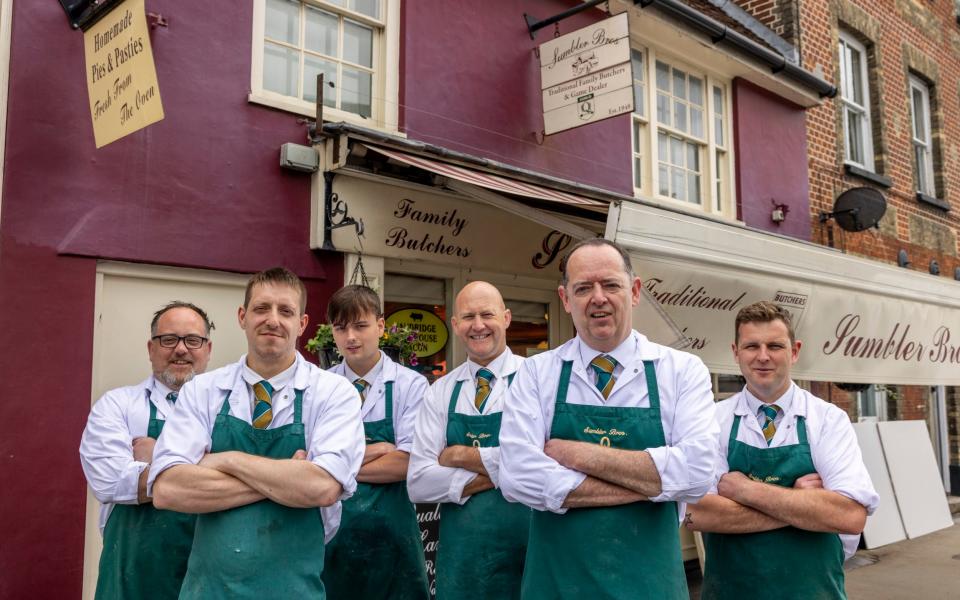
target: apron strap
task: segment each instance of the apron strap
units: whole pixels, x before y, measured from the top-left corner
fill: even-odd
[[[797,415],[796,419],[797,427],[798,443],[802,445],[808,445],[807,432],[805,421],[805,417]]]
[[[385,391],[385,418],[392,422],[393,410],[393,381],[388,381],[384,383]]]
[[[566,401],[572,368],[573,366],[573,361],[563,361],[556,398],[555,402],[558,404],[567,402]]]
[[[643,360],[649,399],[650,408],[659,411],[660,407],[659,392],[655,368],[653,361]]]
[[[157,410],[155,404],[151,400],[151,390],[146,388],[145,393],[149,408],[149,420],[156,420],[157,414]]]
[[[295,389],[294,408],[294,418],[293,423],[298,424],[302,423],[302,403],[303,395],[304,391],[300,389]]]
[[[463,380],[459,380],[456,384],[453,390],[449,403],[448,409],[448,413],[453,414],[464,382]]]
[[[220,415],[227,416],[229,415],[229,408],[230,410],[229,400],[232,390],[228,390],[224,399],[224,401],[218,414]]]

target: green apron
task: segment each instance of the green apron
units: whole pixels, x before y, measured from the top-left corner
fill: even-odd
[[[355,495],[342,503],[342,519],[338,533],[327,546],[323,579],[330,600],[377,600],[426,600],[429,596],[421,536],[415,509],[408,496],[405,481],[383,484],[359,483]],[[393,420],[393,382],[388,380],[385,384],[385,417],[381,420],[364,423],[366,443],[388,442],[395,443]]]
[[[464,505],[441,503],[439,544],[437,554],[436,596],[438,600],[470,598],[506,600],[519,598],[531,514],[531,510],[524,505],[507,502],[498,489],[490,489],[473,495]],[[447,445],[464,445],[482,448],[499,446],[499,435],[502,413],[498,412],[485,415],[468,415],[454,412],[463,384],[463,380],[457,382],[449,402],[446,436]],[[512,373],[508,378],[508,386],[514,377]]]
[[[191,554],[180,597],[186,599],[213,600],[288,598],[325,599],[324,587],[320,578],[324,555],[324,528],[318,508],[290,508],[266,499],[245,506],[199,515]],[[212,434],[211,452],[237,451],[275,459],[289,459],[295,452],[306,448],[302,411],[302,390],[295,390],[293,423],[273,429],[256,429],[250,424],[229,414],[229,392],[216,419]]]
[[[555,600],[560,598],[685,600],[689,598],[679,541],[677,508],[675,503],[642,501],[619,506],[582,508],[571,508],[564,514],[542,511],[534,511],[523,579],[523,599]],[[606,446],[637,451],[666,445],[661,420],[659,392],[653,361],[644,361],[650,408],[601,406],[567,403],[567,395],[572,367],[572,361],[564,361],[560,377],[550,438],[591,442]]]
[[[196,515],[155,509],[151,503],[134,505],[116,504],[111,511],[104,531],[95,598],[106,600],[125,599],[177,599],[186,569],[193,538]],[[157,418],[157,411],[147,391],[150,414],[147,437],[158,439],[165,422]]]
[[[776,598],[784,600],[831,599],[845,599],[842,542],[837,534],[808,531],[790,526],[770,531],[742,534],[703,534],[706,554],[702,599],[723,599]],[[737,415],[734,419],[729,439],[728,457],[729,471],[743,473],[753,479],[791,488],[799,477],[815,472],[803,417],[797,417],[798,444],[760,449],[736,440],[741,418]]]

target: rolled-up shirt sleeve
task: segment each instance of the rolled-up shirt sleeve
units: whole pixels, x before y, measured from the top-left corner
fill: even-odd
[[[343,486],[340,500],[344,500],[352,496],[357,487],[356,476],[362,464],[365,447],[364,431],[360,413],[361,401],[357,391],[346,379],[321,372],[323,381],[317,385],[310,387],[312,393],[325,394],[322,409],[315,412],[307,450],[307,459],[326,471]]]
[[[579,486],[586,478],[585,474],[565,467],[546,455],[543,449],[549,433],[545,414],[539,397],[547,390],[541,390],[535,359],[528,359],[523,363],[507,393],[500,434],[500,452],[501,458],[499,474],[501,492],[507,500],[524,504],[536,510],[565,513],[567,509],[562,506],[568,494]],[[548,393],[544,396],[552,399],[554,395]],[[556,387],[556,382],[552,383],[551,389]]]
[[[134,460],[132,445],[132,438],[121,404],[121,399],[108,392],[94,404],[82,436],[80,448],[80,456],[82,468],[93,494],[101,503],[128,504],[136,504],[138,499],[139,476],[149,463]]]
[[[446,447],[447,403],[439,391],[445,386],[434,384],[426,393],[417,415],[407,477],[407,486],[410,499],[414,502],[447,502],[463,505],[470,497],[463,497],[463,489],[478,475],[466,469],[442,466],[438,462],[438,457]]]
[[[177,407],[166,421],[154,449],[153,460],[148,478],[147,493],[152,497],[154,483],[159,474],[173,466],[180,464],[197,464],[210,449],[211,443],[212,420],[207,406],[202,403],[197,391],[196,380],[192,380],[182,387],[177,399]]]
[[[499,489],[500,485],[499,465],[500,461],[500,447],[486,447],[478,449],[481,461],[486,471],[494,486]]]
[[[417,416],[418,411],[429,388],[429,384],[426,378],[422,376],[416,376],[404,392],[404,400],[399,412],[395,419],[395,445],[397,450],[411,453]]]
[[[664,423],[664,430],[669,432],[666,446],[647,449],[655,464],[661,479],[661,494],[649,499],[654,502],[672,501],[695,503],[714,486],[718,444],[719,426],[716,421],[712,387],[709,372],[700,359],[684,353],[680,359],[675,354],[672,360],[681,363],[674,371],[675,402],[669,405],[661,401],[661,417]]]
[[[857,502],[865,507],[868,515],[872,515],[879,505],[879,498],[862,458],[862,454],[853,428],[847,414],[836,406],[829,406],[823,417],[824,421],[820,435],[821,442],[811,447],[815,467],[822,480],[824,488],[841,494]]]

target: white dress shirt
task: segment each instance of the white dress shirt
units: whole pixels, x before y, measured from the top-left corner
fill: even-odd
[[[567,403],[617,407],[650,407],[643,360],[654,361],[659,391],[661,420],[666,446],[647,449],[660,475],[663,492],[650,501],[696,502],[708,491],[712,482],[717,452],[715,412],[710,374],[697,356],[650,342],[635,330],[620,346],[609,353],[618,361],[619,376],[606,400],[595,386],[595,375],[588,362],[600,352],[591,350],[578,336],[552,351],[536,355],[523,364],[510,390],[500,435],[502,456],[500,481],[505,498],[539,510],[566,513],[562,505],[568,494],[584,481],[586,474],[562,466],[543,452],[544,444],[550,437],[562,362],[573,361]]]
[[[868,515],[874,513],[880,501],[863,461],[855,433],[848,416],[843,410],[792,384],[790,389],[774,403],[783,409],[782,418],[770,443],[770,448],[797,444],[796,417],[805,417],[807,437],[816,471],[821,477],[824,488],[841,494],[865,506]],[[715,480],[710,493],[717,493],[717,483],[722,475],[730,471],[727,459],[730,433],[735,415],[741,415],[737,441],[758,448],[768,447],[756,416],[761,402],[745,388],[741,392],[717,404],[717,419],[720,425],[719,438],[720,451]],[[841,534],[846,559],[856,552],[860,536]]]
[[[407,483],[409,496],[413,502],[449,502],[463,505],[469,498],[461,498],[465,487],[478,475],[466,469],[442,466],[436,461],[447,445],[448,408],[454,388],[458,382],[463,381],[454,412],[470,415],[488,415],[503,411],[506,400],[509,376],[517,372],[524,360],[507,349],[485,367],[495,375],[482,414],[475,406],[477,372],[482,366],[469,360],[432,384],[417,415],[413,445],[408,470]],[[500,488],[500,447],[478,448],[483,465],[495,487]]]
[[[293,422],[295,389],[304,390],[302,404],[302,420],[305,431],[307,459],[322,468],[343,486],[341,500],[349,498],[356,489],[356,476],[361,465],[365,447],[360,411],[360,398],[354,386],[344,378],[322,370],[308,362],[298,353],[290,382],[274,392],[272,404],[272,420],[266,429],[275,429]],[[167,422],[157,443],[148,481],[148,493],[152,493],[152,487],[157,476],[166,469],[179,464],[197,464],[211,448],[211,436],[215,421],[228,392],[231,415],[248,423],[252,423],[253,395],[250,385],[245,378],[246,354],[238,362],[194,378],[182,388],[177,403],[177,410]],[[339,501],[332,506],[320,509],[328,542],[333,537],[340,523],[341,506]],[[273,379],[284,377],[282,373]]]
[[[328,370],[345,377],[352,382],[359,377],[368,382],[369,386],[366,391],[366,398],[360,410],[363,422],[379,421],[385,418],[385,382],[393,382],[393,424],[396,448],[407,453],[411,451],[417,412],[429,388],[429,383],[426,377],[394,361],[381,351],[381,357],[376,366],[368,373],[362,376],[354,373],[344,361]]]
[[[99,528],[102,533],[114,504],[137,504],[140,473],[150,464],[134,460],[132,445],[133,439],[147,436],[150,416],[150,404],[156,406],[158,419],[165,420],[173,413],[175,404],[165,398],[171,390],[152,376],[137,385],[118,388],[106,392],[93,406],[81,439],[80,452],[81,464],[88,483],[94,495],[100,503],[99,516]]]

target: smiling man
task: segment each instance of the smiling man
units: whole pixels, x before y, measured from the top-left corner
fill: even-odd
[[[305,287],[296,275],[280,267],[255,274],[248,282],[243,306],[238,309],[238,321],[247,338],[248,352],[237,362],[194,379],[181,390],[177,408],[158,441],[148,483],[156,507],[200,514],[180,598],[217,599],[284,597],[325,598],[322,574],[325,542],[335,534],[340,518],[340,501],[353,493],[364,450],[359,394],[348,381],[306,362],[295,347],[308,322]]]
[[[789,312],[770,302],[759,302],[743,308],[736,317],[733,352],[747,384],[742,391],[718,405],[720,457],[717,470],[717,485],[696,505],[687,508],[686,527],[704,533],[706,554],[702,598],[757,598],[774,596],[782,599],[845,598],[843,560],[855,553],[867,515],[877,509],[878,497],[864,465],[853,428],[845,412],[800,388],[790,379],[791,369],[799,357],[801,342],[796,340]]]
[[[186,567],[194,532],[195,516],[156,509],[146,491],[149,466],[153,458],[155,443],[174,408],[181,387],[196,375],[205,371],[211,354],[210,332],[214,327],[202,309],[188,302],[174,301],[159,309],[153,316],[147,348],[153,374],[140,384],[109,391],[94,404],[82,437],[80,452],[82,466],[91,489],[100,503],[99,527],[104,537],[95,598],[177,598]]]
[[[633,308],[640,300],[640,279],[634,276],[628,255],[619,246],[602,238],[579,242],[563,260],[559,295],[577,330],[577,337],[554,350],[534,356],[523,364],[510,391],[502,420],[500,480],[505,498],[534,508],[522,588],[523,599],[545,599],[599,597],[612,599],[643,598],[686,600],[688,595],[678,536],[678,504],[697,501],[711,486],[716,455],[716,426],[710,375],[697,357],[656,344],[633,329]]]
[[[489,283],[477,281],[465,286],[457,296],[452,324],[455,333],[466,347],[467,361],[434,383],[430,388],[418,414],[407,480],[410,497],[416,502],[441,502],[440,537],[436,568],[436,597],[440,600],[469,597],[507,600],[519,597],[530,516],[530,510],[521,505],[507,503],[499,489],[500,458],[499,437],[501,414],[507,402],[507,391],[523,359],[513,354],[506,344],[506,332],[512,318],[499,291]]]

